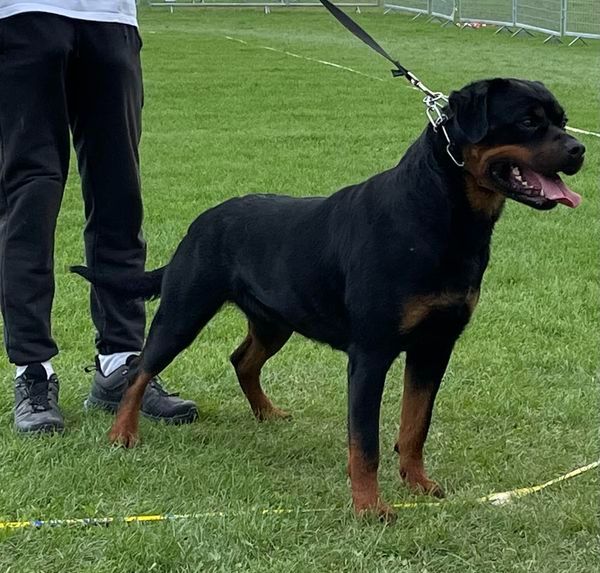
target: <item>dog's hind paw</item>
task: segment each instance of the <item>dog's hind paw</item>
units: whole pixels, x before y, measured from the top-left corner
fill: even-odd
[[[113,426],[110,431],[108,437],[111,444],[127,448],[134,448],[139,442],[139,436],[137,431],[124,428],[119,427],[121,426]]]

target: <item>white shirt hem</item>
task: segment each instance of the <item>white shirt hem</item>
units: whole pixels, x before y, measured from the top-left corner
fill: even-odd
[[[48,6],[32,3],[30,4],[24,3],[17,6],[12,6],[4,9],[0,9],[0,19],[23,13],[32,12],[40,12],[49,13],[71,18],[89,21],[121,23],[137,27],[138,25],[136,16],[127,15],[122,13],[79,11],[69,10],[54,6]]]

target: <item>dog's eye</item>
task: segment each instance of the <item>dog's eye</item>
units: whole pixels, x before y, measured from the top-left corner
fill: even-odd
[[[561,120],[560,125],[561,129],[565,129],[567,125],[568,121],[568,119],[569,118],[565,117]]]
[[[528,129],[537,127],[538,123],[538,121],[533,118],[529,117],[527,117],[520,121],[520,125]]]

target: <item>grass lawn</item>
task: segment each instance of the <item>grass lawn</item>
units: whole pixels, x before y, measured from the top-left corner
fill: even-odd
[[[81,406],[91,381],[82,368],[93,360],[93,334],[84,282],[66,272],[67,265],[82,262],[82,204],[75,172],[69,181],[59,222],[56,251],[57,286],[53,331],[62,351],[54,362],[62,382],[62,405],[69,429],[63,437],[19,438],[12,431],[12,368],[3,355],[0,364],[4,391],[0,395],[0,520],[223,511],[224,515],[183,522],[101,528],[65,528],[0,532],[0,572],[181,572],[214,571],[454,573],[484,572],[587,573],[599,567],[597,507],[600,501],[598,476],[595,471],[500,508],[471,502],[476,496],[542,482],[598,458],[599,216],[600,138],[581,136],[588,149],[587,165],[569,184],[585,198],[576,212],[560,206],[547,214],[510,203],[497,226],[481,300],[471,325],[458,343],[438,399],[427,448],[429,469],[455,502],[402,510],[393,527],[354,519],[346,479],[346,401],[345,356],[296,336],[265,368],[264,385],[276,404],[294,413],[292,422],[255,423],[227,358],[245,334],[245,321],[234,308],[226,308],[164,374],[169,386],[198,401],[202,418],[192,426],[173,429],[142,421],[143,444],[133,452],[109,448],[105,437],[112,418],[102,413],[85,414]],[[389,75],[389,65],[352,37],[322,10],[277,10],[267,16],[257,10],[143,11],[140,15],[146,95],[142,156],[149,268],[166,262],[196,214],[228,197],[248,193],[327,194],[394,164],[426,123],[419,95]],[[356,17],[389,50],[433,88],[449,91],[479,77],[514,76],[544,80],[568,110],[571,126],[600,131],[597,73],[598,43],[574,47],[543,45],[541,39],[512,39],[488,29],[463,31],[370,10]],[[383,405],[380,483],[389,502],[416,501],[399,482],[393,445],[399,417],[402,363],[390,371]],[[345,65],[382,81],[287,55],[283,51]],[[294,514],[261,514],[262,508],[297,508]]]

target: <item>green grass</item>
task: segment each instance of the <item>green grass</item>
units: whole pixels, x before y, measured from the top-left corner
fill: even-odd
[[[231,571],[449,573],[487,572],[586,573],[598,568],[598,478],[595,471],[502,508],[465,502],[483,494],[539,483],[597,458],[599,282],[598,186],[600,139],[585,136],[589,159],[583,171],[569,181],[586,200],[575,212],[561,207],[545,214],[511,203],[497,226],[490,265],[475,318],[457,347],[439,397],[427,448],[429,469],[457,503],[403,510],[393,527],[357,520],[351,515],[346,477],[345,356],[296,336],[267,367],[263,382],[276,403],[294,413],[292,422],[256,424],[240,391],[227,358],[245,334],[245,322],[235,309],[225,309],[165,374],[170,386],[199,401],[202,419],[195,425],[175,429],[142,422],[143,443],[135,452],[110,449],[105,438],[111,417],[100,413],[85,415],[81,406],[91,381],[81,368],[93,360],[93,328],[88,315],[86,284],[65,272],[69,264],[82,262],[82,205],[76,176],[70,178],[59,223],[56,252],[57,274],[54,333],[62,351],[54,362],[62,381],[62,404],[69,429],[63,437],[22,439],[12,433],[12,366],[2,357],[3,391],[0,400],[0,520],[223,511],[226,516],[144,526],[115,525],[108,528],[32,530],[0,533],[0,572]],[[363,46],[322,11],[202,11],[141,12],[146,99],[142,153],[149,268],[166,262],[190,223],[203,210],[230,196],[264,191],[297,195],[326,194],[395,163],[426,122],[418,94],[389,76],[388,64]],[[434,88],[448,91],[478,77],[515,76],[544,80],[568,110],[572,126],[600,131],[597,82],[592,79],[598,60],[598,43],[572,48],[542,44],[540,39],[510,39],[487,30],[442,29],[404,16],[367,12],[357,18],[395,55]],[[390,372],[383,405],[381,483],[388,502],[414,500],[399,482],[392,448],[399,418],[401,363]],[[319,59],[329,60],[381,78],[382,82],[260,48],[264,45]],[[258,509],[273,508],[334,508],[329,512],[263,516]],[[224,38],[226,34],[248,41],[247,46]]]

